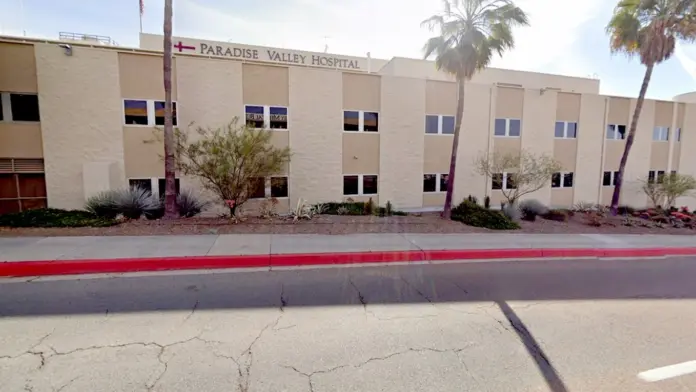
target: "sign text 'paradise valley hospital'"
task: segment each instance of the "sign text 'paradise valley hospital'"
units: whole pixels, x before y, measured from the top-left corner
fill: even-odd
[[[173,53],[190,54],[257,61],[330,68],[363,71],[369,71],[369,64],[366,68],[364,62],[369,63],[370,59],[364,58],[335,55],[330,54],[288,50],[209,41],[186,38],[172,37]],[[140,45],[142,49],[155,50],[162,50],[162,35],[141,34]]]

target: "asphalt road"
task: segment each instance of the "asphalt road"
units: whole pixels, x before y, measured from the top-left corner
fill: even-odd
[[[118,276],[0,281],[0,391],[106,391],[439,391],[696,391],[696,341],[696,258],[647,260],[590,260],[485,262],[376,267],[355,267],[255,272],[193,272],[135,276]]]

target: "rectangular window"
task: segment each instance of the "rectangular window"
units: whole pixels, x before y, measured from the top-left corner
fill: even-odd
[[[276,198],[283,198],[288,197],[288,177],[271,177],[271,192],[270,196]]]
[[[262,129],[265,128],[264,113],[264,106],[259,106],[245,105],[245,111],[246,125],[249,127]]]
[[[14,213],[39,208],[43,208],[47,207],[46,196],[47,198],[46,189],[45,176],[43,172],[43,160],[29,159],[0,159],[0,166],[3,172],[0,175],[0,214],[9,213]]]
[[[40,120],[38,94],[22,94],[10,93],[10,101],[12,117],[12,121],[39,122]]]
[[[440,133],[439,130],[439,116],[435,115],[426,115],[425,126],[425,133],[428,134],[436,134]]]
[[[577,123],[573,122],[557,121],[555,127],[554,134],[555,138],[559,138],[572,139],[577,138]]]
[[[442,134],[454,134],[455,128],[455,117],[453,116],[442,116]]]
[[[676,141],[679,142],[681,141],[681,133],[682,129],[681,128],[677,128],[676,133]]]
[[[514,173],[497,173],[492,176],[492,183],[491,185],[493,190],[499,190],[516,189],[516,184],[514,176]]]
[[[360,130],[359,124],[359,120],[360,114],[358,111],[344,111],[343,121],[344,123],[344,131],[357,132]]]
[[[152,193],[152,183],[151,179],[147,178],[149,179],[129,179],[129,187],[133,188],[137,187],[138,188],[144,189],[151,193]]]
[[[650,170],[648,174],[648,182],[653,182],[657,181],[657,183],[662,183],[664,180],[665,175],[665,171],[663,170]]]
[[[572,187],[573,185],[573,173],[571,172],[567,173],[564,173],[563,176],[563,187]]]
[[[363,188],[361,194],[366,195],[376,195],[378,192],[378,177],[375,175],[364,175],[362,182]]]
[[[148,104],[146,100],[124,100],[124,121],[126,125],[148,125]]]
[[[359,195],[359,176],[355,175],[351,175],[349,176],[344,176],[343,185],[343,195]]]
[[[435,174],[426,174],[424,175],[423,184],[423,192],[426,193],[437,192],[437,175]]]
[[[441,192],[445,192],[447,191],[448,183],[448,174],[440,174],[440,178],[439,185],[440,186],[439,191]]]
[[[624,125],[620,125],[611,124],[607,125],[607,133],[606,138],[610,140],[622,140],[626,138],[626,126]]]
[[[553,173],[552,176],[551,183],[551,187],[554,188],[560,188],[561,186],[561,173]]]
[[[653,131],[653,141],[668,141],[669,137],[669,128],[667,127],[655,127]]]
[[[606,171],[604,172],[603,173],[603,186],[611,186],[613,181],[612,180],[612,172]]]
[[[521,133],[521,120],[517,119],[496,119],[495,122],[494,135],[496,136],[519,137]]]
[[[155,125],[160,126],[164,126],[164,121],[165,101],[154,101],[155,117]],[[178,125],[177,120],[177,112],[176,108],[177,108],[176,102],[172,102],[172,115],[173,125],[176,126]]]
[[[281,129],[285,130],[288,129],[288,109],[284,107],[269,107],[269,121],[271,129]]]
[[[364,132],[378,132],[378,127],[379,123],[378,119],[379,117],[378,113],[374,112],[363,112],[364,124]]]
[[[255,177],[250,179],[249,188],[249,194],[248,199],[258,199],[266,197],[266,182],[264,177]]]
[[[158,190],[160,197],[163,197],[165,193],[166,183],[166,179],[164,178],[159,178],[158,181]],[[179,178],[175,178],[175,187],[177,196],[180,192],[180,180]]]

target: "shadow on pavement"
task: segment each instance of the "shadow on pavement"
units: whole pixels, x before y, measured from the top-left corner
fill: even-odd
[[[202,273],[194,272],[133,277],[95,278],[0,283],[0,316],[52,315],[177,310],[190,309],[196,302],[198,310],[209,309],[306,306],[440,302],[493,301],[517,301],[683,298],[696,298],[696,258],[674,258],[649,260],[557,260],[486,262],[329,268],[264,272],[224,272]]]

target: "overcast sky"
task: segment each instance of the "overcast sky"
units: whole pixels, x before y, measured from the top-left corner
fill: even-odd
[[[418,58],[429,32],[419,26],[421,21],[441,9],[441,0],[174,0],[174,35],[249,44],[315,51],[323,51],[326,44],[330,53],[363,56],[369,51],[373,57],[388,59],[395,56]],[[601,93],[629,96],[637,95],[645,68],[635,59],[610,55],[604,29],[615,2],[611,0],[518,0],[517,4],[530,15],[531,27],[516,30],[516,49],[494,60],[493,66],[513,69],[580,76],[594,75],[601,78]],[[138,46],[138,0],[0,0],[0,29],[3,34],[34,36],[56,38],[60,31],[107,35],[122,45]],[[652,98],[667,99],[681,93],[696,90],[696,46],[682,45],[676,56],[656,69],[647,95]],[[162,34],[163,0],[145,0],[144,32]]]

